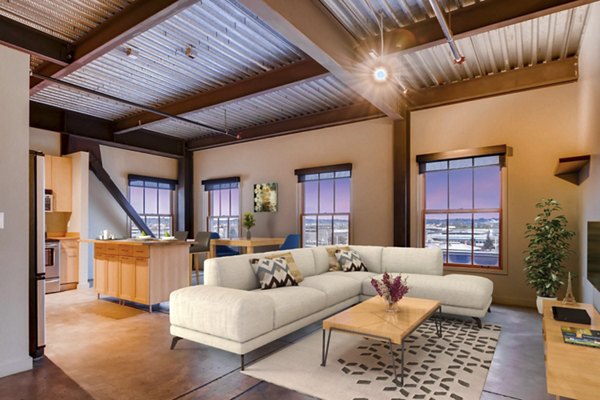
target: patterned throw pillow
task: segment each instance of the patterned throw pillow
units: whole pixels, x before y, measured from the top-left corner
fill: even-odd
[[[335,246],[333,247],[329,247],[326,249],[328,254],[329,271],[341,271],[342,269],[336,258],[336,251],[341,250],[350,251],[350,248],[347,246]]]
[[[251,259],[250,262],[253,269],[257,277],[258,277],[261,289],[267,289],[288,286],[298,286],[297,282],[291,274],[290,270],[284,258],[278,258],[274,259]]]
[[[297,283],[303,282],[303,276],[300,270],[297,266],[291,252],[286,252],[278,255],[273,255],[265,256],[266,259],[284,258],[287,264],[292,275]]]
[[[366,267],[362,261],[358,253],[352,250],[348,251],[342,250],[338,250],[334,253],[339,264],[344,272],[359,271],[368,271]]]

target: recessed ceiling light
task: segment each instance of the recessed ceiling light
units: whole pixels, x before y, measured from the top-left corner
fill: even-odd
[[[134,60],[138,58],[137,55],[131,47],[127,47],[129,48],[126,48],[126,53],[127,57]]]
[[[383,82],[387,80],[388,76],[388,73],[385,67],[378,67],[374,69],[373,75],[374,79],[378,82]]]

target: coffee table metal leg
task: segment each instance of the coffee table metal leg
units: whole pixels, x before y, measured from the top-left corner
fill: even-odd
[[[321,366],[325,367],[327,359],[330,341],[331,335],[332,330],[330,329],[327,336],[327,341],[325,341],[326,334],[326,330],[324,329],[323,328],[322,347],[322,362]]]
[[[436,332],[437,336],[441,338],[442,336],[442,321],[441,312],[441,308],[440,306],[437,310],[435,317],[434,315],[434,319],[436,330]]]
[[[401,345],[401,382],[400,386],[403,387],[404,383],[404,365],[405,351],[404,340],[402,340]]]

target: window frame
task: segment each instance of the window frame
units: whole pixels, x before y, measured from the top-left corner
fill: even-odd
[[[233,189],[238,189],[238,211],[241,211],[241,189],[239,184],[237,188],[223,188],[206,190],[208,199],[207,202],[207,210],[206,223],[207,231],[211,231],[211,220],[217,218],[217,227],[220,226],[221,220],[224,219],[227,221],[227,235],[225,236],[221,235],[222,238],[230,238],[229,235],[231,228],[231,219],[237,219],[237,225],[238,237],[241,230],[241,213],[237,215],[231,214],[232,197],[234,197],[231,193]],[[219,192],[219,204],[221,201],[222,191],[228,191],[229,195],[229,206],[230,214],[225,216],[223,215],[212,215],[213,202],[212,198],[214,192]]]
[[[128,200],[131,205],[131,188],[142,188],[142,201],[144,212],[141,213],[135,210],[148,226],[147,217],[156,217],[158,220],[158,232],[152,232],[158,238],[162,238],[164,232],[161,231],[161,217],[169,217],[171,221],[169,233],[172,237],[174,234],[175,223],[177,212],[176,208],[177,204],[175,198],[177,189],[175,184],[172,183],[171,180],[144,176],[130,175],[128,183]],[[152,213],[145,213],[147,189],[156,189],[156,203],[157,211],[160,210],[160,190],[170,190],[169,201],[169,206],[170,214]],[[129,217],[128,219],[129,225],[128,223],[129,236],[133,238],[133,228],[140,230]],[[137,180],[145,182],[143,186],[130,185],[131,180]],[[160,188],[160,182],[166,182],[171,185],[172,188]],[[151,182],[158,183],[156,187],[145,186],[147,182]]]
[[[416,157],[419,164],[419,182],[420,188],[419,215],[418,219],[420,232],[419,238],[421,248],[426,246],[426,219],[428,215],[449,215],[463,214],[471,216],[471,264],[453,263],[449,262],[448,239],[446,245],[447,263],[445,259],[443,265],[444,271],[453,272],[478,272],[507,275],[508,271],[506,263],[508,236],[505,219],[507,206],[507,199],[506,154],[509,148],[503,145],[470,150],[459,150],[455,152],[436,153]],[[437,161],[451,161],[463,159],[475,159],[492,155],[499,156],[499,208],[485,208],[455,209],[448,208],[441,210],[426,210],[426,177],[425,164]],[[490,266],[475,264],[475,214],[496,213],[499,219],[498,234],[498,266]],[[472,166],[464,168],[474,170],[478,168],[473,162]],[[472,189],[472,195],[475,196],[475,188],[473,184]],[[450,233],[446,227],[446,238]],[[445,224],[448,228],[448,217]],[[448,183],[448,192],[451,187]]]
[[[298,177],[300,188],[300,206],[299,219],[301,242],[302,247],[305,247],[305,234],[304,221],[306,217],[314,217],[316,220],[316,232],[315,247],[319,247],[319,217],[327,216],[331,218],[331,243],[327,245],[345,245],[335,243],[335,232],[334,223],[337,216],[347,217],[348,223],[348,245],[352,244],[352,164],[341,164],[335,166],[311,168],[299,170],[295,172]],[[336,181],[348,178],[350,186],[349,207],[350,212],[336,212]],[[321,204],[320,200],[321,182],[328,180],[333,181],[333,190],[332,195],[333,211],[329,212],[321,213]],[[305,213],[306,205],[305,184],[309,182],[317,182],[317,213]],[[320,174],[334,173],[332,178],[321,178]],[[307,180],[302,178],[309,175],[318,175],[318,179],[311,179]],[[348,176],[336,177],[336,172],[348,172]]]

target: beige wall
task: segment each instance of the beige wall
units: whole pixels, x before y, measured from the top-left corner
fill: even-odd
[[[589,89],[586,80],[579,82],[420,111],[411,114],[411,153],[413,157],[411,184],[411,237],[415,246],[418,235],[417,214],[418,170],[414,155],[449,150],[504,144],[511,146],[514,151],[513,157],[507,157],[507,208],[506,212],[507,234],[504,243],[507,247],[508,256],[505,262],[506,275],[485,275],[494,281],[494,301],[501,303],[532,306],[536,293],[527,287],[523,272],[523,255],[528,243],[523,237],[525,224],[533,219],[536,213],[535,203],[544,198],[552,197],[560,201],[570,222],[570,227],[580,235],[580,214],[579,187],[553,176],[559,157],[575,156],[590,151],[589,146],[583,145],[578,139],[590,115],[581,113],[582,109],[590,106],[581,101],[580,93]],[[568,270],[579,271],[580,250],[576,238],[573,242],[574,253],[567,262]]]
[[[253,211],[253,185],[257,183],[278,182],[278,213],[255,213],[257,224],[253,229],[254,236],[284,236],[290,233],[299,233],[297,190],[298,186],[294,170],[300,168],[352,162],[352,243],[360,244],[392,245],[392,208],[392,124],[388,118],[378,119],[234,145],[200,151],[194,153],[194,171],[196,230],[206,229],[207,197],[200,182],[205,179],[235,176],[241,176],[241,212]]]
[[[600,292],[594,289],[587,280],[587,221],[600,221],[600,55],[599,51],[600,31],[600,2],[592,5],[587,27],[584,33],[581,49],[580,66],[579,114],[581,121],[577,142],[581,145],[582,154],[591,154],[592,156],[587,179],[580,185],[581,191],[580,216],[581,234],[579,238],[581,261],[580,272],[579,276],[581,281],[583,302],[594,303],[597,309],[600,310]]]
[[[29,149],[41,152],[47,155],[60,156],[61,146],[61,136],[59,132],[50,131],[36,128],[29,128]]]
[[[29,250],[28,246],[29,224],[29,180],[28,176],[29,120],[29,56],[0,45],[0,185],[4,189],[0,197],[0,212],[4,214],[4,228],[0,230],[0,316],[0,377],[32,368],[32,361],[28,353],[28,306]]]

